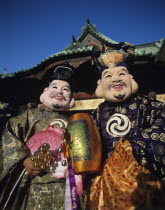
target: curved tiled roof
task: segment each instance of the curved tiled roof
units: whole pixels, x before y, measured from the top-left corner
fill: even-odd
[[[34,66],[28,69],[24,70],[23,69],[19,71],[9,74],[6,74],[0,75],[0,79],[3,78],[1,79],[8,77],[13,77],[17,76],[18,77],[20,75],[24,74],[24,76],[26,76],[33,73],[33,72],[36,73],[40,70],[40,67],[45,66],[46,66],[47,61],[50,61],[51,59],[56,60],[56,59],[67,55],[67,56],[75,54],[78,54],[86,52],[86,53],[89,52],[90,54],[92,47],[90,46],[82,46],[84,47],[80,47],[75,49],[67,49],[53,55],[51,55],[43,60],[41,62]]]
[[[148,43],[140,45],[136,45],[135,48],[135,56],[142,56],[146,55],[155,56],[159,51],[163,43],[164,39],[161,39],[155,42],[149,43]]]
[[[81,43],[84,37],[89,33],[95,37],[99,40],[103,42],[114,43],[119,43],[105,36],[99,32],[97,30],[95,25],[91,23],[90,23],[89,19],[87,19],[87,23],[83,28],[82,26],[82,31],[79,37],[76,42],[76,40],[72,35],[73,40],[71,44],[62,50],[62,51],[49,56],[36,65],[30,68],[25,70],[21,70],[14,73],[1,75],[0,79],[16,77],[27,76],[31,74],[39,72],[41,69],[52,63],[56,61],[60,61],[60,60],[68,58],[72,55],[79,57],[83,54],[84,56],[84,53],[89,56],[92,49],[92,46],[84,45],[86,44]],[[160,49],[165,39],[162,39],[155,42],[138,45],[135,45],[135,57],[146,56],[151,56],[151,57],[156,55]]]
[[[85,35],[86,34],[89,32],[90,33],[99,39],[99,38],[103,41],[110,43],[118,44],[116,43],[119,43],[107,37],[101,33],[97,31],[96,27],[97,26],[91,23],[90,22],[88,18],[86,26],[84,26],[82,27],[82,31],[78,39],[78,41],[81,41]]]

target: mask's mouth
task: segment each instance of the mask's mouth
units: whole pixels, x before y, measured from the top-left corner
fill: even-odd
[[[115,90],[119,91],[123,89],[124,87],[124,85],[120,83],[118,83],[113,85],[112,84],[112,88]]]
[[[54,94],[51,96],[50,97],[55,99],[61,101],[65,100],[65,97],[61,95]]]

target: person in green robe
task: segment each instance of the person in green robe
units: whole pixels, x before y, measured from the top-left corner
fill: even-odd
[[[0,173],[1,191],[0,204],[1,209],[30,209],[28,210],[37,209],[48,209],[61,210],[65,208],[65,194],[67,162],[64,152],[65,148],[62,141],[63,139],[63,134],[67,124],[68,117],[65,111],[75,106],[75,103],[72,92],[71,87],[73,72],[72,68],[68,65],[61,65],[56,68],[53,75],[52,80],[41,96],[41,104],[36,108],[32,108],[17,116],[10,119],[7,123],[2,136],[2,140],[0,142]],[[45,164],[39,164],[39,160],[43,158]],[[38,153],[42,153],[41,156],[37,162]],[[52,136],[56,138],[52,143]],[[43,138],[47,138],[46,142]],[[52,159],[50,161],[50,155]]]

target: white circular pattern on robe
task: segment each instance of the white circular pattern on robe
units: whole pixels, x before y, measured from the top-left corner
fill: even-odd
[[[132,104],[128,107],[132,110],[133,110],[137,108],[137,106],[135,102],[134,104]]]
[[[146,165],[147,161],[146,158],[142,157],[140,163],[141,161],[141,165]]]
[[[147,99],[143,99],[143,103],[145,104],[149,104],[148,103]]]
[[[160,136],[160,140],[163,142],[165,142],[165,133],[161,133]]]
[[[149,138],[149,136],[146,131],[142,131],[142,136],[145,138]]]
[[[157,146],[156,149],[158,154],[160,155],[164,155],[165,151],[165,148],[162,146]]]
[[[154,107],[159,108],[161,106],[162,102],[151,102],[151,105]]]
[[[54,125],[62,129],[65,129],[66,128],[68,123],[66,123],[68,122],[62,119],[56,119],[54,120],[50,123],[50,125]]]
[[[163,164],[165,164],[165,157],[161,160],[163,160]]]
[[[165,168],[162,167],[161,170],[162,174],[165,175]]]
[[[122,114],[118,113],[117,113],[113,115],[109,118],[109,119],[106,126],[106,130],[111,136],[118,137],[123,137],[130,131],[131,125],[130,121],[128,117]]]
[[[163,125],[164,123],[162,119],[158,119],[154,122],[158,125]]]
[[[157,133],[152,133],[151,137],[153,141],[154,140],[158,140],[159,136],[159,134]]]
[[[121,112],[119,113],[125,114],[126,113],[126,109],[121,107],[116,107],[115,110],[117,112]]]
[[[144,104],[140,104],[140,108],[144,110],[145,112],[146,110],[146,106]]]
[[[165,117],[165,111],[164,109],[161,113],[162,116]]]

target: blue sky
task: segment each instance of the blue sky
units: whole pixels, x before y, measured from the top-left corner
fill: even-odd
[[[82,27],[86,25],[86,19],[89,18],[92,23],[96,25],[98,31],[117,42],[126,41],[136,45],[146,43],[153,42],[165,37],[165,0],[99,0],[101,1],[93,0],[59,0],[61,1],[53,0],[0,0],[0,26],[1,30],[0,35],[0,73],[2,73],[6,67],[8,73],[19,71],[21,69],[28,69],[36,65],[49,56],[61,51],[72,42],[72,34],[77,38],[80,36]]]

